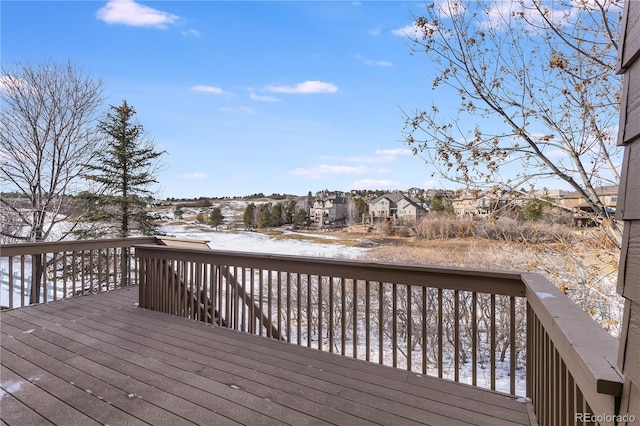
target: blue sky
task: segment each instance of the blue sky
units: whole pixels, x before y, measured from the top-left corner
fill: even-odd
[[[405,189],[411,187],[443,187],[422,159],[412,156],[402,142],[403,112],[432,105],[431,66],[423,56],[410,56],[410,45],[403,32],[411,28],[411,16],[425,6],[419,2],[322,2],[166,1],[148,2],[120,1],[3,1],[0,7],[2,63],[7,65],[26,60],[36,64],[50,58],[63,62],[68,60],[106,82],[107,105],[120,105],[124,99],[137,110],[137,117],[159,149],[168,151],[159,178],[162,197],[229,196],[261,192],[304,194],[324,189]]]

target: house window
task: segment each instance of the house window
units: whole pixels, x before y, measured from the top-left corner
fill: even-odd
[[[618,196],[612,196],[611,195],[610,200],[612,203],[616,203],[617,201]]]

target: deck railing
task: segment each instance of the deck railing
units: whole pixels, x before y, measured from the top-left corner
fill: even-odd
[[[140,306],[343,355],[444,378],[528,397],[541,425],[587,424],[583,419],[600,418],[603,424],[613,424],[622,388],[622,378],[615,366],[617,342],[541,275],[373,263],[328,259],[156,247],[138,247],[135,255],[141,259]]]
[[[186,243],[183,239],[163,237],[132,237],[132,238],[9,244],[0,245],[0,305],[2,309],[12,309],[35,303],[43,303],[80,295],[111,290],[120,287],[137,284],[138,276],[138,262],[134,255],[134,245],[153,244],[179,246]]]
[[[146,238],[9,245],[0,246],[1,269],[6,269],[1,283],[11,297],[1,303],[12,309],[30,302],[29,282],[37,272],[34,257],[41,257],[40,302],[139,283],[139,306],[335,353],[509,393],[528,397],[540,425],[592,424],[582,420],[597,418],[604,424],[614,424],[623,380],[615,365],[617,342],[541,275],[375,263],[342,260],[213,251],[197,241]]]

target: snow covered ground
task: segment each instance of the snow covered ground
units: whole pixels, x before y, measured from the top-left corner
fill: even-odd
[[[340,243],[335,237],[325,236],[327,240],[337,240],[333,243],[319,243],[311,240],[283,239],[277,239],[258,232],[242,231],[231,231],[211,232],[195,231],[186,225],[161,226],[160,231],[171,236],[203,240],[207,241],[210,248],[220,250],[304,256],[351,259],[357,258],[368,250],[367,248],[346,246]]]

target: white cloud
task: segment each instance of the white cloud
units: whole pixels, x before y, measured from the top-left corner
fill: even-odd
[[[218,109],[222,112],[225,112],[239,114],[256,114],[256,111],[249,107],[243,106],[239,106],[235,107],[221,107]]]
[[[213,86],[201,85],[196,85],[191,88],[191,90],[202,92],[219,95],[227,94],[228,93],[218,87]]]
[[[351,184],[351,189],[361,190],[368,189],[398,189],[401,185],[396,181],[381,179],[383,180],[369,179],[363,179],[355,182]]]
[[[404,155],[411,155],[412,151],[408,149],[404,148],[397,148],[395,149],[386,149],[376,150],[375,153],[377,155],[391,156]]]
[[[410,150],[402,148],[396,149],[381,149],[373,151],[375,155],[369,156],[338,157],[336,156],[322,156],[321,159],[328,160],[357,163],[383,163],[396,161],[398,156],[403,155],[409,155],[413,152]]]
[[[187,173],[179,175],[180,178],[185,179],[193,180],[196,179],[204,179],[208,177],[209,176],[205,173],[196,172],[192,173]]]
[[[442,183],[436,180],[428,180],[423,183],[423,187],[427,189],[433,189],[442,187]]]
[[[374,60],[366,58],[359,54],[355,54],[355,59],[361,62],[366,65],[378,66],[383,67],[389,67],[393,66],[392,62],[384,60]]]
[[[290,174],[297,176],[302,176],[311,179],[321,179],[325,178],[329,175],[336,174],[361,174],[368,171],[367,167],[361,166],[331,165],[321,165],[316,167],[306,168],[300,168],[290,171]]]
[[[369,30],[369,34],[373,36],[379,36],[381,33],[381,27],[374,27]]]
[[[569,155],[567,151],[562,149],[557,149],[553,150],[544,152],[544,155],[549,158],[569,157]]]
[[[392,34],[397,36],[404,37],[408,37],[412,39],[421,39],[424,35],[422,30],[413,23],[407,26],[397,29],[391,31]]]
[[[4,92],[8,93],[13,90],[14,91],[22,89],[28,89],[29,85],[25,80],[18,79],[16,76],[12,77],[5,75],[0,77],[0,91],[4,91]]]
[[[249,96],[253,100],[255,100],[265,102],[279,102],[282,100],[281,99],[271,96],[264,96],[258,95],[252,92]]]
[[[265,88],[272,92],[278,93],[297,94],[309,94],[330,93],[334,93],[338,91],[338,87],[334,84],[320,81],[304,81],[306,82],[299,83],[292,86],[288,85],[269,85]]]
[[[194,29],[189,29],[182,32],[182,35],[189,37],[198,37],[200,36],[200,32],[198,30]]]
[[[109,0],[107,4],[98,10],[96,14],[97,18],[109,24],[121,24],[140,27],[152,27],[164,29],[169,25],[174,24],[180,21],[179,16],[162,11],[137,3],[132,0]]]

